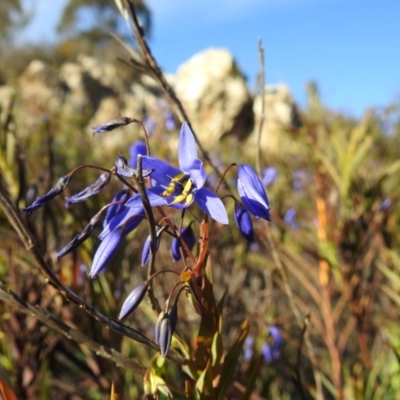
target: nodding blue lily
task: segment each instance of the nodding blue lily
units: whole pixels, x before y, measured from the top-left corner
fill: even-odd
[[[246,208],[239,202],[235,202],[234,219],[239,230],[245,239],[246,239],[250,242],[254,242],[254,231],[253,226],[250,215]]]
[[[237,186],[239,194],[243,203],[249,212],[258,218],[262,218],[270,221],[269,202],[262,183],[253,169],[249,165],[243,164],[238,165],[238,177]]]
[[[202,161],[197,158],[197,154],[196,143],[192,132],[187,123],[183,123],[180,133],[179,148],[178,154],[179,162],[179,168],[172,166],[165,162],[156,158],[145,156],[142,157],[142,167],[146,170],[152,171],[152,178],[159,183],[159,185],[148,189],[147,192],[150,203],[153,207],[165,205],[180,209],[188,207],[194,202],[206,213],[210,215],[215,220],[223,224],[229,224],[229,222],[226,210],[220,198],[212,191],[204,187],[206,177],[206,173]],[[131,199],[126,204],[127,207],[135,206],[138,199]]]
[[[181,234],[181,240],[183,240],[186,244],[190,250],[192,250],[196,242],[196,237],[190,224],[188,226],[182,229]],[[171,250],[173,258],[174,261],[178,261],[181,260],[180,246],[180,242],[177,238],[173,238],[171,246]],[[185,250],[183,249],[183,250],[185,254]]]

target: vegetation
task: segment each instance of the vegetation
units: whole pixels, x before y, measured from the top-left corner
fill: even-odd
[[[321,104],[315,85],[309,85],[309,107],[302,110],[302,126],[297,131],[281,131],[279,153],[263,153],[262,168],[273,167],[278,174],[265,183],[271,207],[271,224],[261,219],[253,219],[255,243],[247,243],[230,217],[231,228],[206,220],[192,225],[198,242],[206,238],[204,228],[209,228],[207,254],[192,252],[201,272],[198,299],[192,288],[180,296],[176,329],[167,358],[162,357],[153,340],[157,317],[176,281],[165,274],[153,281],[153,291],[124,323],[117,322],[121,307],[130,291],[148,279],[149,268],[140,268],[143,245],[150,231],[145,223],[129,234],[103,273],[90,280],[87,275],[99,242],[95,234],[56,263],[56,252],[87,225],[100,208],[109,202],[122,185],[116,178],[97,196],[66,209],[61,195],[28,218],[19,211],[53,187],[59,178],[80,164],[97,164],[109,168],[116,154],[110,154],[110,160],[93,160],[85,149],[98,145],[98,138],[79,134],[79,146],[65,146],[64,143],[76,143],[81,121],[72,121],[70,126],[62,125],[57,115],[51,115],[28,136],[21,135],[12,109],[0,110],[0,311],[2,318],[0,337],[0,394],[8,385],[20,399],[107,399],[113,390],[122,398],[133,399],[144,398],[207,399],[338,399],[355,400],[400,399],[400,237],[399,230],[400,118],[389,108],[382,113],[368,112],[359,120],[334,113]],[[155,259],[155,271],[183,268],[180,263],[172,263],[170,248],[172,238],[163,237]],[[68,197],[92,183],[95,175],[87,169],[78,172],[64,194]],[[226,154],[221,144],[220,153],[227,166],[233,162],[251,164],[255,158],[240,146]],[[177,158],[156,132],[150,139],[151,153]],[[153,73],[165,90],[165,98],[180,107],[159,72],[153,69]],[[238,197],[229,170],[223,194]],[[229,215],[233,213],[233,201],[224,199]],[[212,163],[206,161],[207,173],[215,173]],[[142,46],[144,39],[138,29],[136,38]],[[190,276],[180,274],[180,279],[188,284]],[[119,150],[127,156],[130,145]],[[119,135],[116,129],[103,135]],[[186,213],[185,223],[195,218]],[[177,215],[164,208],[171,218]]]

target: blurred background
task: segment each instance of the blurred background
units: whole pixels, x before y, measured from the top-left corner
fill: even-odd
[[[271,204],[271,223],[254,219],[255,243],[247,243],[232,219],[233,202],[224,199],[230,218],[231,228],[211,224],[210,241],[216,299],[226,292],[222,330],[225,355],[235,345],[243,320],[249,320],[249,331],[242,349],[236,352],[236,367],[226,399],[336,399],[357,400],[400,399],[400,348],[400,189],[400,73],[400,3],[395,1],[319,0],[184,1],[136,0],[137,9],[152,52],[181,101],[204,148],[209,152],[207,185],[214,189],[218,181],[210,163],[222,170],[233,162],[256,166]],[[145,69],[132,68],[131,60],[140,59],[130,32],[112,0],[0,0],[0,186],[20,210],[54,186],[57,179],[81,164],[96,164],[110,169],[119,151],[128,158],[131,145],[144,136],[141,127],[131,125],[114,132],[93,136],[91,127],[124,115],[142,120],[148,132],[153,155],[175,161],[181,116],[176,106]],[[5,382],[22,399],[108,399],[112,381],[121,398],[137,399],[143,395],[143,372],[119,367],[33,318],[15,310],[9,301],[1,301],[0,382]],[[146,269],[139,268],[143,244],[149,233],[143,225],[128,236],[102,275],[92,281],[86,277],[99,242],[99,229],[82,245],[56,263],[55,255],[123,186],[114,179],[99,195],[66,209],[62,195],[30,217],[23,217],[45,258],[62,282],[107,316],[115,319],[128,293],[146,278]],[[4,211],[0,210],[0,294],[10,287],[22,300],[47,310],[55,317],[109,349],[117,349],[126,358],[151,367],[178,399],[185,398],[182,388],[186,376],[178,363],[154,358],[155,351],[108,330],[45,283],[34,257],[23,248]],[[180,301],[177,331],[192,355],[200,319],[183,297]],[[126,323],[153,339],[156,318],[146,301]],[[79,170],[64,194],[68,197],[94,182],[97,175],[91,170]],[[170,240],[162,240],[156,269],[171,268]],[[162,305],[174,283],[166,279],[155,283],[156,294]],[[264,45],[266,86],[262,89],[259,38]],[[235,197],[235,177],[228,174],[227,183]]]
[[[233,54],[242,70],[248,79],[250,88],[254,90],[259,66],[257,48],[258,40],[262,39],[265,47],[266,67],[266,79],[269,84],[286,83],[290,88],[297,102],[303,105],[307,97],[303,86],[310,80],[318,81],[323,101],[334,109],[359,117],[369,107],[383,107],[398,100],[400,83],[399,73],[400,55],[396,49],[400,46],[400,28],[396,18],[400,12],[400,5],[397,1],[385,0],[380,2],[356,0],[254,0],[247,2],[222,0],[217,3],[210,1],[176,1],[169,3],[159,0],[147,0],[146,5],[151,15],[149,42],[162,67],[166,72],[175,73],[179,65],[189,59],[192,55],[209,47],[227,48]],[[14,45],[21,46],[32,43],[55,45],[69,36],[82,34],[87,28],[107,29],[103,20],[96,17],[96,8],[100,9],[103,2],[97,2],[98,6],[86,6],[92,2],[60,0],[49,1],[43,0],[33,1],[23,0],[8,3],[20,4],[28,19],[26,25],[14,30]],[[76,13],[68,14],[66,8],[69,3],[76,8]],[[8,2],[4,0],[3,9]],[[3,24],[3,31],[8,24]]]

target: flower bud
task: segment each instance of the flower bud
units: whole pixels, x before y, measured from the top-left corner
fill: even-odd
[[[254,242],[254,233],[253,226],[250,215],[246,208],[239,202],[235,202],[234,219],[239,230],[244,237],[250,242]]]
[[[126,117],[122,117],[110,121],[104,124],[98,125],[92,127],[94,135],[96,133],[102,133],[106,132],[111,131],[119,127],[128,125],[134,121],[134,119]]]
[[[141,284],[134,289],[133,289],[124,302],[121,308],[121,310],[118,319],[121,320],[125,318],[130,314],[136,309],[143,299],[146,293],[148,286],[148,282],[146,281]]]
[[[56,184],[50,191],[36,199],[31,205],[22,211],[27,215],[32,215],[32,213],[43,206],[59,194],[63,192],[69,183],[71,178],[70,173],[60,178]]]
[[[84,201],[93,196],[97,194],[110,182],[111,174],[109,173],[102,173],[97,181],[90,185],[86,188],[80,192],[68,198],[67,199],[66,206],[67,208],[72,204]]]

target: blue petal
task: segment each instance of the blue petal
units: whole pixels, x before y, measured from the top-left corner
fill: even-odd
[[[181,170],[185,172],[189,172],[191,164],[197,159],[197,152],[196,143],[192,132],[188,124],[184,122],[181,127],[179,145],[179,151],[178,155],[179,159],[179,163]]]
[[[152,178],[164,186],[168,186],[172,179],[176,177],[177,175],[182,173],[181,170],[159,159],[147,156],[142,156],[142,169],[153,170],[152,174]]]
[[[118,204],[114,204],[108,207],[106,213],[103,223],[103,228],[105,228],[110,221],[124,209],[124,205],[128,198],[129,194],[128,190],[127,189],[123,189],[116,194],[110,203],[115,203],[113,202],[121,201],[122,202]]]
[[[186,244],[190,250],[192,250],[196,242],[196,238],[192,228],[191,229],[191,225],[189,225],[181,230],[181,237],[182,239]],[[171,250],[174,262],[175,261],[179,261],[181,258],[181,254],[179,250],[180,246],[179,240],[176,238],[174,238],[171,245]]]
[[[198,206],[205,212],[210,215],[213,219],[222,224],[229,224],[228,216],[225,207],[223,203],[220,199],[215,193],[208,189],[202,188],[196,192],[195,199]]]
[[[113,230],[117,227],[126,224],[132,217],[140,215],[144,216],[144,211],[140,196],[136,194],[128,201],[131,201],[136,199],[140,200],[133,206],[129,207],[125,207],[119,214],[112,218],[108,224],[104,227],[102,232],[100,233],[99,238],[102,240]]]
[[[161,186],[154,186],[156,187],[148,188],[146,191],[150,204],[153,207],[165,205],[167,204],[167,201],[165,197],[161,196],[161,193],[164,192],[165,188]],[[134,208],[138,209],[140,207],[144,208],[143,207],[142,201],[139,195],[135,195],[135,196],[128,200],[125,205],[130,208]]]
[[[269,204],[267,196],[262,184],[256,173],[249,165],[241,164],[238,168],[238,177],[237,186],[239,194],[245,206],[254,216],[258,218],[260,217],[270,221]]]
[[[254,232],[252,223],[251,218],[246,208],[242,206],[239,202],[235,202],[235,206],[234,217],[236,224],[238,227],[242,235],[250,242],[254,242]]]
[[[203,163],[201,160],[197,159],[193,161],[193,162],[190,166],[189,172],[189,176],[193,179],[196,185],[197,189],[199,189],[203,187],[206,179],[206,172],[204,168]]]
[[[129,150],[130,154],[130,159],[129,157],[128,165],[132,168],[136,169],[137,167],[137,155],[139,155],[139,154],[143,156],[147,154],[147,150],[146,145],[143,141],[137,141],[131,146]]]
[[[124,228],[122,227],[118,227],[107,235],[101,243],[96,252],[94,256],[91,270],[89,274],[89,278],[94,278],[98,273],[102,271],[111,258],[115,253],[122,240]]]

